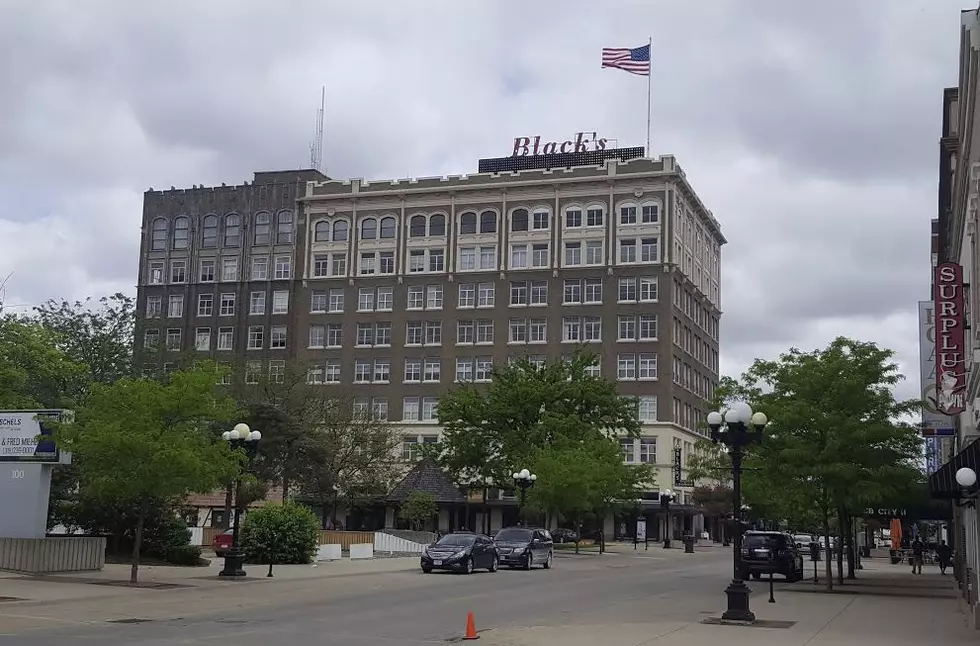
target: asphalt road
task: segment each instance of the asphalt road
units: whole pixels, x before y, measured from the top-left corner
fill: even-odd
[[[197,608],[197,617],[175,608],[170,615],[139,623],[94,623],[65,625],[54,629],[35,629],[11,636],[0,636],[0,645],[47,646],[96,643],[102,646],[147,645],[163,646],[216,644],[223,640],[238,646],[325,644],[336,646],[444,643],[463,634],[467,611],[474,611],[477,630],[501,627],[647,621],[662,617],[694,620],[724,607],[723,590],[731,571],[729,550],[712,550],[693,555],[674,553],[664,557],[658,549],[647,552],[556,558],[553,570],[478,572],[470,576],[408,572],[366,575],[320,582],[321,591],[306,585],[270,587],[254,586],[255,597],[218,616],[207,616],[207,608]],[[764,586],[755,583],[757,602],[767,598]]]

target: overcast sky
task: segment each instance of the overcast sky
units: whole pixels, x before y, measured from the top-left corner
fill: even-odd
[[[538,134],[560,140],[579,130],[595,130],[625,146],[645,143],[647,79],[599,67],[601,47],[638,47],[653,37],[653,152],[674,154],[731,241],[723,250],[722,370],[737,373],[756,356],[772,356],[791,346],[815,349],[840,333],[894,348],[910,378],[901,394],[914,397],[918,379],[916,302],[929,296],[929,219],[935,216],[942,89],[956,83],[961,8],[976,8],[975,0],[826,0],[708,0],[704,2],[557,0],[309,0],[252,1],[0,0],[0,280],[9,274],[4,301],[25,307],[51,299],[134,291],[143,190],[249,180],[253,170],[307,167],[322,84],[327,86],[324,161],[331,176],[385,178],[475,172],[477,158],[508,155],[513,136]]]

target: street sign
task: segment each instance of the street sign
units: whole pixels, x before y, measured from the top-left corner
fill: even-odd
[[[673,449],[673,456],[672,473],[675,486],[682,486],[682,449],[679,447]]]

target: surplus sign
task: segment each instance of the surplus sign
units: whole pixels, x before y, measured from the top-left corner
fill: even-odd
[[[948,415],[957,415],[965,410],[966,377],[965,372],[965,354],[963,272],[962,266],[947,261],[936,266],[934,281],[935,299],[936,388],[936,407],[939,412]]]

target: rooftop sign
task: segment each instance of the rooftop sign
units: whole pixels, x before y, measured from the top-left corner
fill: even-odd
[[[577,153],[606,150],[608,140],[604,138],[599,138],[596,132],[577,132],[572,140],[558,141],[543,141],[540,135],[520,137],[514,138],[512,152],[512,157]]]

